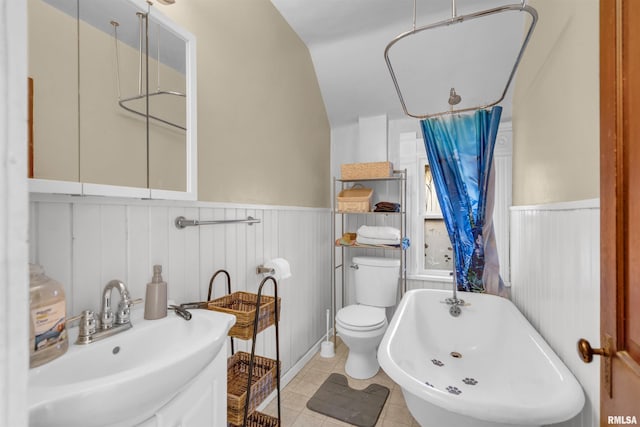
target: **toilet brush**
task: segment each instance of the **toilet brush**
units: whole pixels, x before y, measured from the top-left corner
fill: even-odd
[[[320,356],[324,358],[330,358],[335,356],[334,343],[329,340],[330,324],[330,309],[326,309],[326,340],[321,343],[321,349]]]

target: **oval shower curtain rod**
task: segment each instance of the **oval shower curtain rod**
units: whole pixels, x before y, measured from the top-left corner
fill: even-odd
[[[532,7],[526,4],[526,0],[522,0],[521,4],[514,4],[506,5],[464,15],[457,15],[456,4],[456,0],[452,0],[452,17],[445,20],[419,27],[416,27],[416,0],[413,1],[413,25],[412,29],[397,36],[387,45],[384,52],[384,56],[404,112],[408,116],[415,118],[423,119],[445,115],[473,111],[492,107],[503,101],[523,55],[525,49],[530,39],[538,19],[537,11]],[[453,106],[459,102],[459,96],[456,103],[449,102],[451,109],[439,112],[427,114],[422,114],[412,113],[408,111],[401,89],[389,58],[389,51],[395,44],[401,40],[424,31],[460,23],[509,11],[517,11],[529,13],[532,19],[531,23],[522,44],[506,84],[502,93],[496,101],[486,104],[454,110]],[[455,94],[454,88],[451,88],[451,95]]]
[[[129,102],[147,98],[147,94],[143,90],[143,77],[142,73],[143,65],[143,43],[148,54],[148,35],[144,30],[144,25],[148,23],[148,13],[137,12],[139,28],[138,49],[139,54],[138,67],[138,94],[130,97],[122,98],[120,86],[120,71],[117,27],[121,24],[113,20],[109,22],[113,27],[114,32],[116,75],[116,83],[117,89],[118,105],[125,110],[142,117],[148,118],[175,128],[186,131],[187,127],[156,116],[148,112],[144,113],[125,105]],[[160,90],[160,38],[158,34],[157,51],[157,84],[158,86],[156,92],[148,93],[148,98],[161,95],[168,95],[186,98],[186,94],[181,92],[169,90]],[[148,84],[148,71],[147,73],[147,82]],[[149,92],[147,84],[147,88],[146,92]]]

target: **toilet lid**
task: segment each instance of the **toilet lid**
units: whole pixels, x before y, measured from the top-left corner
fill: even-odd
[[[347,328],[357,330],[367,330],[376,329],[384,325],[386,321],[386,313],[384,308],[361,305],[350,305],[339,310],[336,316],[336,321]]]

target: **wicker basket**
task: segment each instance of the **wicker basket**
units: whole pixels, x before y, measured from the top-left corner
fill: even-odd
[[[242,339],[252,339],[253,333],[257,300],[257,294],[242,292],[236,292],[208,302],[208,309],[211,310],[232,314],[236,316],[236,322],[229,332],[229,336]],[[275,323],[275,297],[265,295],[261,295],[261,300],[259,317],[258,322],[258,333]],[[280,298],[278,298],[278,319],[281,305]]]
[[[259,412],[255,412],[248,417],[247,423],[245,427],[278,427],[279,423],[278,418],[274,417]],[[241,423],[237,425],[235,424],[229,423],[229,426],[240,427],[242,424],[242,420]]]
[[[373,162],[369,163],[361,163],[345,164],[341,165],[341,179],[346,180],[368,179],[385,178],[391,177],[393,173],[393,166],[391,162]]]
[[[239,425],[243,423],[246,400],[246,394],[250,360],[251,354],[244,352],[237,352],[227,360],[227,418],[229,423]],[[260,403],[276,388],[277,382],[277,363],[275,360],[259,356],[254,356],[254,362],[249,407],[250,415]],[[269,425],[267,424],[254,424],[257,425]]]
[[[373,191],[372,189],[363,187],[358,183],[351,188],[342,190],[337,197],[337,208],[338,212],[350,212],[354,213],[371,212],[371,202]]]

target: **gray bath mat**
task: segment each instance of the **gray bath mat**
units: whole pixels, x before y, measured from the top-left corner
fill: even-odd
[[[346,377],[340,374],[332,373],[306,404],[309,409],[359,427],[374,427],[390,392],[388,388],[377,384],[372,384],[363,390],[355,390],[350,388]]]

